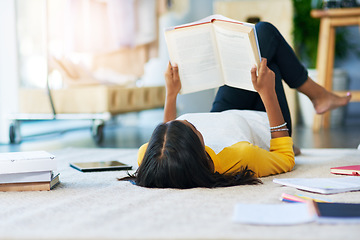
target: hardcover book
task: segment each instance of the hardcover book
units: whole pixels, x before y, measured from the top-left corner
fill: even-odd
[[[29,172],[48,171],[56,170],[57,164],[55,156],[45,151],[29,151],[27,152],[18,152],[0,153],[0,174],[19,173]]]
[[[5,191],[3,192],[12,191],[48,191],[52,189],[58,185],[60,183],[59,174],[58,174],[52,178],[51,181],[45,182],[36,182],[16,183],[12,183],[0,184],[0,191]]]
[[[259,66],[261,58],[257,37],[254,24],[242,22],[227,18],[221,15],[213,15],[195,22],[169,28],[165,30],[165,37],[170,58],[172,65],[177,64],[179,68],[179,73],[182,86],[180,93],[184,94],[218,87],[223,85],[255,91],[252,84],[250,71],[253,65]]]

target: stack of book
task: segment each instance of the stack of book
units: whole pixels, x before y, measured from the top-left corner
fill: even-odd
[[[59,182],[59,174],[54,174],[57,164],[55,156],[45,151],[32,151],[30,152],[20,152],[0,153],[0,191],[35,191],[50,190],[56,186]]]

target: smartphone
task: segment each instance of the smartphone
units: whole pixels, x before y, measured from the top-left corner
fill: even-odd
[[[80,171],[85,172],[102,171],[106,171],[125,170],[131,170],[132,166],[118,161],[116,160],[110,160],[108,161],[88,162],[86,162],[70,163],[70,166]]]

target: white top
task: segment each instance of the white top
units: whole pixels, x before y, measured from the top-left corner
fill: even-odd
[[[205,145],[211,148],[217,154],[225,148],[241,141],[246,141],[269,151],[271,135],[269,128],[269,121],[266,112],[247,110],[229,110],[224,112],[204,113],[191,113],[182,115],[177,118],[179,120],[186,120],[192,123],[202,134],[204,138]]]

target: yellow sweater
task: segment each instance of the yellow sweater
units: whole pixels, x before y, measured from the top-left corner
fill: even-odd
[[[255,177],[262,177],[291,171],[295,164],[293,148],[293,142],[291,137],[283,137],[279,138],[275,138],[270,140],[270,150],[268,151],[263,149],[248,142],[242,141],[225,148],[217,154],[209,147],[204,147],[214,163],[215,172],[224,173],[233,173],[238,171],[243,167],[248,166],[248,168],[255,172]],[[144,156],[148,143],[146,143],[140,147],[138,154],[138,164],[140,165]]]

